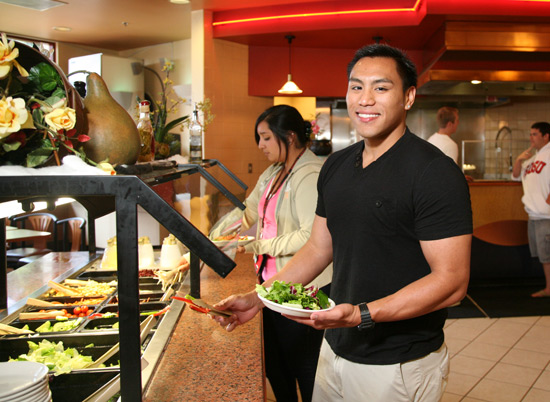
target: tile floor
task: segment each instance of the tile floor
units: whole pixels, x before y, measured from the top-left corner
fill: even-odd
[[[451,370],[447,387],[442,402],[462,401],[467,402],[485,401],[504,402],[546,402],[550,400],[550,316],[535,317],[454,319],[447,320],[445,329],[446,341],[451,358]]]
[[[447,320],[445,328],[446,341],[451,358],[451,370],[447,388],[441,402],[546,402],[550,401],[550,316],[536,317],[453,319]],[[275,399],[268,383],[267,401],[274,402]]]

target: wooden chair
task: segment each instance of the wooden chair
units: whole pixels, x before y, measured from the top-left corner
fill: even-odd
[[[13,216],[9,217],[10,224],[21,229],[30,229],[40,231],[52,232],[53,238],[54,240],[56,237],[56,228],[57,217],[50,213],[42,213],[38,212],[19,216]],[[31,246],[25,242],[20,243],[12,243],[12,247],[6,251],[7,265],[16,268],[23,265],[27,262],[21,260],[32,256],[36,258],[45,255],[53,250],[43,246],[41,247],[34,244]]]
[[[72,217],[56,221],[58,228],[56,234],[61,237],[55,239],[55,245],[56,251],[80,251],[86,249],[86,243],[85,232],[86,220],[81,217]],[[70,242],[69,239],[69,234],[70,236]]]

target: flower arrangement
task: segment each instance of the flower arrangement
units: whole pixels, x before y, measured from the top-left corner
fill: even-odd
[[[22,165],[28,167],[36,167],[45,163],[53,154],[57,165],[60,165],[59,152],[62,148],[79,156],[84,160],[95,165],[95,163],[86,158],[82,148],[75,148],[75,142],[83,143],[91,139],[86,134],[77,134],[75,127],[76,121],[76,110],[67,106],[67,96],[61,76],[50,63],[42,62],[36,63],[28,71],[16,60],[20,55],[19,50],[14,41],[9,41],[3,32],[0,44],[0,165]]]
[[[319,113],[316,117],[316,119],[310,121],[311,125],[310,140],[314,140],[320,135],[323,133],[324,129],[319,126],[318,121]]]
[[[188,100],[177,95],[173,88],[173,82],[170,77],[170,73],[174,68],[174,64],[171,60],[164,59],[164,63],[162,67],[162,71],[165,75],[164,80],[153,70],[149,69],[159,78],[161,85],[160,99],[154,101],[155,107],[151,114],[151,118],[154,132],[155,144],[155,159],[164,159],[175,154],[180,153],[181,147],[181,143],[178,137],[169,132],[176,128],[183,130],[184,126],[188,128],[191,122],[188,115],[183,116],[167,122],[170,113],[176,113],[179,107],[188,103]],[[203,129],[206,130],[207,125],[213,120],[214,116],[211,112],[211,103],[208,98],[201,102],[196,103],[199,110],[204,116]]]

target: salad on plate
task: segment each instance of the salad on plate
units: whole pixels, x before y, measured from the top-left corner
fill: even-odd
[[[287,283],[283,281],[274,281],[271,287],[267,288],[261,285],[256,285],[256,291],[260,297],[269,301],[279,304],[284,307],[307,310],[321,310],[330,308],[333,304],[325,293],[321,290],[313,286],[307,287],[299,283]]]

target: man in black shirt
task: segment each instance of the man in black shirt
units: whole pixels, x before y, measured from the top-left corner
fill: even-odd
[[[313,312],[309,318],[288,317],[318,329],[327,329],[319,360],[313,401],[435,401],[440,399],[446,384],[448,357],[443,331],[447,307],[461,300],[465,295],[468,283],[472,226],[471,208],[467,183],[458,166],[430,144],[409,132],[406,126],[406,114],[415,100],[417,75],[414,65],[401,51],[386,45],[371,45],[358,50],[348,69],[349,82],[346,100],[351,121],[362,141],[330,156],[323,166],[318,183],[318,205],[310,239],[281,272],[263,285],[268,287],[274,280],[308,283],[330,263],[335,263],[330,297],[336,302],[336,308],[325,312]],[[263,306],[253,291],[245,295],[229,297],[216,306],[234,311],[230,319],[218,319],[229,331],[253,317]]]

